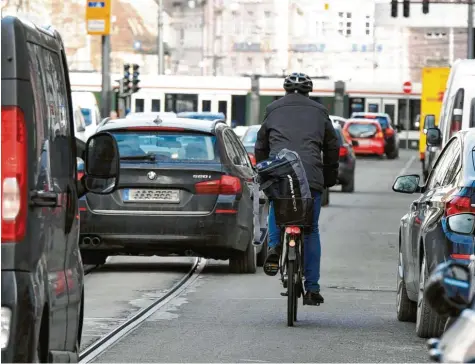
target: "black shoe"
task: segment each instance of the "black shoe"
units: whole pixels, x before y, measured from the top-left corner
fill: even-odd
[[[279,269],[280,250],[277,246],[276,248],[272,248],[268,250],[266,259],[265,260],[263,267],[264,273],[269,276],[274,276],[278,273]]]
[[[304,296],[303,300],[303,304],[306,305],[311,305],[318,306],[323,303],[324,303],[324,299],[318,290],[313,292],[311,291],[307,291]]]

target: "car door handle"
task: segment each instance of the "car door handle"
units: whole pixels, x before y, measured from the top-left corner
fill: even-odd
[[[58,199],[58,193],[49,191],[39,191],[35,190],[30,192],[30,205],[32,205],[40,207],[57,207],[59,206]]]

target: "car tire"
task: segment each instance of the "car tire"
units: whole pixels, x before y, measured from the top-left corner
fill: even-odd
[[[436,312],[431,309],[424,296],[424,289],[428,275],[428,269],[425,254],[424,254],[421,266],[421,270],[419,278],[419,287],[417,307],[416,328],[416,333],[418,337],[425,338],[439,337],[443,333],[446,320],[446,318],[441,318]]]
[[[82,251],[81,254],[83,265],[101,265],[105,264],[108,255],[100,252],[90,251]]]
[[[417,314],[417,303],[410,300],[407,294],[406,286],[404,278],[403,259],[402,253],[400,250],[399,255],[397,278],[397,289],[396,304],[397,320],[404,322],[416,322]]]
[[[347,184],[343,184],[341,187],[341,191],[345,193],[350,193],[354,192],[354,182],[355,184],[354,178],[355,180],[354,173],[350,180]]]
[[[323,192],[322,191],[321,200],[321,207],[328,206],[330,201],[329,195],[330,193],[328,188],[325,188]]]
[[[236,255],[230,258],[229,263],[230,272],[240,274],[254,274],[257,269],[257,255],[255,251],[255,248],[251,241],[249,241],[246,251],[237,253]]]
[[[259,254],[257,254],[257,267],[263,267],[267,255],[268,245],[268,232],[267,234],[262,245],[262,246],[261,250]]]

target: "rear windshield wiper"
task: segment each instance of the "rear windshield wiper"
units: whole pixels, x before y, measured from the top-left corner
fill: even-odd
[[[145,154],[147,155],[129,156],[124,156],[120,157],[120,160],[132,160],[130,161],[138,160],[136,161],[144,160],[155,161],[156,159],[156,158],[155,154]]]

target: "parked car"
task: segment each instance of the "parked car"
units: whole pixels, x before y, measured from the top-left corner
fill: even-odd
[[[429,356],[434,362],[451,363],[475,363],[475,255],[472,255],[469,267],[454,260],[439,265],[430,277],[425,291],[428,303],[440,316],[449,316],[450,324],[440,339],[434,338],[428,340]],[[452,225],[458,233],[464,235],[473,234],[475,220],[473,214],[454,221]],[[471,231],[467,232],[469,226]]]
[[[346,140],[341,127],[339,123],[334,123],[333,125],[339,141],[340,146],[339,155],[339,162],[338,183],[342,188],[342,192],[354,192],[355,178],[355,171],[356,159],[355,154],[353,150],[353,146],[358,146],[358,142],[356,140],[350,141]]]
[[[250,126],[242,138],[242,142],[245,148],[249,155],[251,161],[254,166],[256,162],[254,152],[255,154],[255,145],[257,138],[257,134],[261,126],[260,124],[258,125],[254,125]],[[322,206],[329,206],[329,193],[330,195],[329,189],[324,189],[321,200]]]
[[[474,84],[475,76],[475,60],[471,59],[460,59],[455,61],[451,68],[444,95],[440,115],[440,119],[437,126],[437,121],[434,114],[425,115],[424,122],[424,134],[430,128],[437,127],[441,132],[441,140],[440,145],[429,145],[426,140],[427,147],[424,156],[423,167],[424,175],[427,176],[430,172],[436,159],[447,142],[457,131],[475,127],[475,88]]]
[[[394,191],[404,193],[420,193],[419,197],[413,201],[407,214],[401,218],[399,234],[398,286],[397,301],[397,316],[400,321],[416,321],[416,332],[419,337],[438,337],[443,331],[446,319],[438,315],[428,304],[423,294],[429,275],[439,263],[454,259],[468,264],[470,255],[474,253],[473,237],[454,232],[453,225],[459,218],[460,214],[475,214],[475,170],[473,166],[473,150],[475,146],[475,129],[458,132],[449,142],[440,155],[424,186],[419,186],[420,175],[399,176],[392,187]],[[428,133],[427,138],[433,139],[432,133]]]
[[[112,134],[118,142],[121,159],[121,177],[118,190],[110,196],[88,195],[81,203],[81,250],[84,261],[90,264],[103,264],[109,255],[192,255],[224,260],[230,259],[230,271],[240,273],[254,273],[256,269],[256,252],[260,262],[264,252],[261,246],[255,248],[252,244],[254,235],[253,228],[253,209],[251,190],[255,173],[244,147],[231,128],[222,121],[197,120],[178,118],[160,120],[113,119],[101,127],[100,131],[106,131]]]
[[[39,27],[10,15],[1,19],[2,104],[1,115],[1,179],[2,227],[1,256],[1,361],[10,363],[27,362],[78,362],[84,312],[84,273],[78,244],[79,234],[78,197],[87,192],[104,193],[104,181],[110,182],[107,187],[113,190],[118,179],[119,161],[117,144],[109,134],[97,134],[78,153],[75,144],[75,128],[68,69],[64,45],[58,32],[50,27]],[[81,181],[76,181],[76,159],[80,155],[85,161],[86,174]]]
[[[346,139],[354,145],[354,151],[356,155],[376,155],[383,157],[385,153],[385,144],[383,132],[381,126],[377,121],[370,119],[350,119],[346,122],[342,131]]]
[[[391,117],[386,113],[357,112],[353,112],[350,118],[355,119],[377,120],[380,125],[381,126],[384,138],[384,152],[388,159],[393,159],[398,158],[399,154],[399,137],[396,129],[393,127]]]

